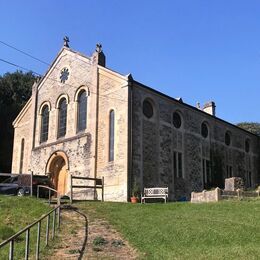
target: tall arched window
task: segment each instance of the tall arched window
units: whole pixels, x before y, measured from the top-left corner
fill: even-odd
[[[40,141],[41,143],[47,141],[48,139],[49,120],[49,109],[48,105],[44,105],[43,109],[42,107],[41,120],[41,128]]]
[[[81,131],[86,129],[87,117],[87,97],[86,92],[85,90],[81,90],[78,96],[78,106],[77,123],[77,131]]]
[[[63,137],[65,136],[66,132],[67,114],[67,102],[65,98],[62,98],[59,103],[58,110],[59,108],[58,123],[58,138]]]
[[[115,115],[114,110],[111,110],[109,116],[109,161],[114,161],[114,131],[115,119]]]
[[[21,145],[20,156],[20,162],[19,173],[22,173],[23,169],[24,154],[24,137],[21,141]]]

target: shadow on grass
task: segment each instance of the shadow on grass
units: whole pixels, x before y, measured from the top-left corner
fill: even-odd
[[[78,259],[80,260],[83,259],[83,255],[84,255],[87,243],[88,237],[88,221],[87,216],[83,213],[76,207],[69,205],[65,205],[67,206],[63,206],[62,209],[73,211],[80,215],[84,218],[85,226],[85,231],[84,240],[82,246],[80,250],[80,254]]]

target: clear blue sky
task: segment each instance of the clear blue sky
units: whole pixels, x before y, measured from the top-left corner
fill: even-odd
[[[216,1],[200,0],[156,0],[133,0],[129,1],[115,0],[56,1],[46,0],[42,1],[28,0],[24,1],[2,0],[0,4],[0,40],[15,46],[49,63],[53,60],[63,44],[62,39],[64,35],[69,35],[71,48],[89,55],[93,52],[97,42],[101,42],[107,58],[107,66],[124,74],[131,73],[135,79],[173,97],[182,97],[186,103],[193,105],[198,101],[202,104],[207,101],[214,100],[217,106],[217,116],[233,123],[244,121],[260,121],[260,104],[259,99],[260,73],[260,1],[220,0]],[[0,44],[0,58],[7,60],[41,73],[46,72],[46,66]],[[16,69],[0,62],[0,75]]]

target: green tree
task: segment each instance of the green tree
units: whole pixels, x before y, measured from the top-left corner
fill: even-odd
[[[31,90],[35,77],[31,72],[25,73],[21,71],[17,71],[13,73],[7,73],[0,77],[0,138],[0,172],[10,172],[11,170],[12,157],[13,141],[14,132],[13,128],[12,123],[27,101],[31,95]]]
[[[252,122],[240,122],[242,123],[238,123],[237,126],[246,130],[250,132],[259,136],[260,136],[260,123]]]

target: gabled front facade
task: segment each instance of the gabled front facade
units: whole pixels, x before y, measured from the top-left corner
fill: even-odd
[[[12,171],[22,173],[31,171],[35,174],[46,174],[50,176],[55,186],[60,193],[70,195],[70,175],[92,177],[105,177],[105,199],[125,201],[127,200],[128,138],[128,78],[105,68],[105,57],[99,46],[91,57],[87,57],[64,46],[43,78],[34,84],[31,98],[14,123],[15,132]],[[92,192],[78,191],[78,197],[83,198],[92,194]]]

